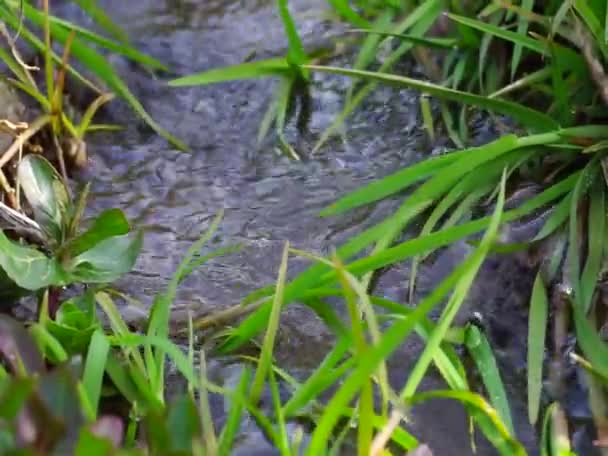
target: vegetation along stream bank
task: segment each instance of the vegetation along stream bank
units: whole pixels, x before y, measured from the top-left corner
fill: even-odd
[[[0,455],[409,455],[608,456],[608,201],[608,8],[604,0],[466,0],[140,0],[0,0]]]

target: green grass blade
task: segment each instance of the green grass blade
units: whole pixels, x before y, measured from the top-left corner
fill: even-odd
[[[400,398],[407,398],[414,394],[426,372],[435,353],[459,310],[486,255],[496,236],[500,223],[504,202],[505,184],[506,177],[503,173],[501,189],[492,219],[483,239],[472,256],[471,264],[459,279],[452,295],[446,306],[438,323],[427,343],[424,350],[410,374],[407,382],[400,394]]]
[[[470,18],[452,14],[447,15],[453,20],[459,23],[486,33],[489,33],[500,38],[520,45],[524,48],[531,50],[547,57],[551,57],[552,51],[558,54],[562,61],[567,62],[572,70],[582,74],[586,72],[585,64],[581,56],[571,49],[553,43],[551,48],[547,47],[547,43],[500,27]]]
[[[205,446],[206,454],[217,454],[218,448],[217,438],[212,416],[209,398],[209,391],[207,387],[208,382],[206,360],[204,349],[201,348],[199,352],[199,360],[200,364],[199,369],[199,376],[200,378],[198,395],[199,399],[199,412],[201,417],[202,433]],[[189,366],[193,366],[191,362]]]
[[[441,398],[446,398],[457,400],[467,407],[468,410],[472,410],[477,421],[488,439],[499,451],[502,456],[523,456],[528,455],[521,444],[512,437],[495,410],[480,396],[468,391],[431,391],[429,392],[423,392],[409,398],[407,403],[414,404],[424,402],[430,399]]]
[[[594,43],[600,50],[604,58],[608,57],[608,48],[604,40],[605,31],[599,19],[594,12],[592,8],[587,0],[574,0],[573,3],[574,8],[583,20],[594,38]]]
[[[57,27],[62,27],[68,30],[74,30],[78,36],[118,54],[122,55],[133,61],[154,69],[163,70],[168,70],[168,67],[156,59],[139,51],[133,47],[110,40],[87,29],[55,16],[50,16],[50,22],[54,33]]]
[[[467,92],[446,88],[432,83],[397,75],[379,73],[367,71],[344,69],[335,67],[312,65],[305,65],[306,68],[317,71],[337,74],[379,82],[400,87],[406,87],[430,94],[446,100],[473,105],[511,117],[531,129],[539,131],[549,131],[554,130],[560,126],[548,115],[516,103],[482,96]]]
[[[367,185],[348,194],[321,211],[320,216],[325,217],[339,214],[370,203],[376,202],[382,199],[404,190],[413,184],[433,174],[439,170],[453,163],[459,158],[465,155],[470,149],[463,151],[454,152],[444,155],[430,158],[414,165],[405,168],[395,173],[380,179],[374,181]]]
[[[96,0],[74,0],[82,10],[86,12],[96,22],[113,37],[118,40],[126,43],[128,40],[127,34],[107,15],[103,8],[99,7]]]
[[[536,277],[533,288],[530,303],[530,307],[528,327],[527,371],[528,411],[529,420],[532,425],[536,424],[538,418],[542,388],[543,372],[543,365],[545,346],[548,311],[548,300],[540,271]]]
[[[282,406],[281,401],[278,383],[273,369],[271,368],[268,372],[268,381],[272,399],[273,407],[275,413],[274,417],[276,421],[275,426],[279,439],[279,450],[283,456],[291,456],[291,447]]]
[[[114,91],[125,100],[140,117],[158,134],[180,150],[184,151],[189,148],[159,125],[146,111],[142,105],[135,97],[125,83],[118,75],[102,55],[94,51],[89,47],[83,44],[76,38],[74,38],[71,47],[71,53],[75,57],[108,85]],[[56,31],[55,36],[60,42],[65,43],[69,34],[67,30],[59,28]]]
[[[466,346],[474,361],[481,376],[491,403],[498,413],[502,421],[511,435],[515,435],[508,398],[500,374],[492,349],[485,335],[474,325],[470,325],[466,331]]]
[[[353,65],[354,69],[365,69],[377,58],[378,47],[382,37],[382,32],[390,29],[394,15],[392,10],[388,9],[381,14],[376,20],[373,26],[374,29],[379,31],[379,33],[370,33],[360,47],[355,61]],[[351,83],[345,98],[347,103],[351,100],[355,85]]]
[[[388,32],[374,28],[372,29],[355,29],[351,31],[354,32],[367,33],[371,35],[378,35],[386,37],[393,37],[405,41],[413,43],[411,44],[419,45],[431,48],[442,49],[452,49],[458,46],[458,40],[451,38],[431,38],[415,36],[410,34]],[[362,69],[357,65],[353,66],[358,69]]]
[[[273,76],[282,76],[292,72],[288,62],[285,58],[273,58],[271,59],[244,63],[221,68],[212,69],[207,71],[183,77],[169,81],[169,86],[178,87],[205,85],[219,83],[237,80],[252,79]]]
[[[292,16],[289,11],[288,0],[277,0],[278,9],[288,41],[288,55],[287,59],[290,64],[296,66],[301,65],[307,61],[307,57],[301,40],[299,36]]]
[[[368,27],[369,25],[368,21],[363,18],[353,10],[349,4],[349,0],[328,0],[328,3],[333,7],[335,11],[345,19],[355,25],[361,27]]]
[[[523,47],[522,43],[516,43],[513,49],[513,53],[511,63],[511,80],[515,79],[514,78],[520,63],[522,55]],[[521,36],[527,36],[529,22],[527,18],[524,14],[521,14],[518,19],[517,33]],[[531,12],[534,7],[534,0],[522,0],[521,7],[523,11]]]
[[[104,333],[100,330],[96,330],[91,338],[85,363],[83,372],[82,383],[92,410],[96,413],[98,409],[106,364],[110,346],[109,342]]]
[[[421,3],[412,13],[407,15],[405,19],[392,30],[393,33],[403,33],[408,30],[410,35],[423,37],[436,21],[439,16],[443,11],[444,6],[442,0],[428,0]],[[336,117],[332,123],[323,133],[313,149],[313,154],[317,152],[327,140],[341,128],[345,121],[355,110],[364,99],[376,88],[377,83],[373,82],[365,85],[348,100],[340,114]],[[408,52],[412,49],[414,43],[404,42],[394,51],[390,55],[378,69],[379,72],[384,72],[389,70]],[[370,26],[362,26],[366,29]]]
[[[258,364],[250,393],[251,400],[253,404],[257,404],[264,387],[264,383],[272,362],[275,339],[279,324],[281,309],[284,297],[284,289],[287,271],[289,252],[289,243],[287,242],[284,249],[278,275],[276,289],[271,312]]]
[[[438,304],[443,297],[453,286],[457,286],[451,301],[458,306],[458,300],[463,298],[462,293],[466,291],[487,251],[495,235],[499,225],[504,199],[504,177],[503,180],[503,189],[489,228],[480,247],[433,290],[419,305],[412,313],[409,319],[394,323],[384,334],[380,342],[369,349],[364,356],[359,357],[359,363],[352,373],[342,384],[334,396],[329,402],[325,412],[320,419],[312,436],[306,455],[315,455],[323,453],[328,439],[343,410],[368,378],[377,368],[378,364],[388,357],[391,352],[395,350],[411,331],[425,316],[428,312]],[[419,374],[425,371],[435,352],[447,328],[438,326],[433,333],[421,357],[409,378],[408,383],[402,392],[409,397],[419,382]],[[443,323],[449,322],[449,318],[442,318]],[[454,307],[449,304],[445,308],[450,310]]]
[[[389,249],[371,257],[355,261],[348,265],[347,269],[353,273],[365,273],[385,266],[396,260],[400,261],[413,255],[423,252],[427,249],[443,246],[481,231],[489,225],[490,217],[486,217],[428,235],[428,239],[409,241]],[[574,184],[580,176],[580,172],[576,172],[524,203],[519,208],[504,213],[503,223],[513,221],[525,216],[553,201],[571,190]],[[220,349],[227,352],[236,349],[263,330],[268,319],[270,311],[270,302],[268,301],[243,321],[241,324],[223,344]],[[319,278],[329,270],[325,265],[316,264],[300,274],[285,287],[285,304],[297,299],[312,287],[321,286]],[[378,239],[386,231],[386,226],[381,223],[367,230],[352,238],[338,249],[337,253],[343,259],[350,258]]]
[[[247,390],[251,379],[251,370],[246,365],[243,369],[239,382],[236,388],[236,394],[231,397],[230,406],[227,419],[219,438],[219,450],[218,454],[221,456],[229,456],[242,422],[242,418],[244,409],[244,405],[240,398],[245,396]]]
[[[587,256],[581,277],[581,301],[584,313],[588,313],[592,304],[595,291],[597,287],[597,283],[600,277],[601,265],[604,252],[604,242],[606,238],[605,225],[606,220],[605,197],[605,182],[597,180],[595,184],[591,189],[588,219],[587,252]]]
[[[294,392],[288,401],[284,404],[284,415],[289,418],[294,416],[300,411],[312,400],[321,393],[328,387],[333,384],[348,370],[354,365],[355,360],[352,358],[339,366],[337,365],[350,348],[352,341],[350,338],[341,338],[328,355],[324,359],[319,366]]]

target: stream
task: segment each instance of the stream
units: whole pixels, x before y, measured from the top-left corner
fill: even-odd
[[[255,59],[284,54],[286,42],[274,2],[267,0],[142,0],[135,2],[103,0],[98,3],[128,32],[134,46],[168,64],[171,73],[154,76],[118,56],[108,57],[155,120],[192,147],[190,154],[176,151],[146,127],[124,102],[114,102],[104,112],[109,121],[128,127],[121,133],[89,137],[90,165],[80,179],[92,179],[91,212],[113,207],[122,208],[137,227],[145,229],[145,246],[134,271],[117,285],[147,303],[166,285],[188,247],[196,240],[221,208],[226,215],[210,245],[215,248],[240,243],[242,251],[214,259],[193,273],[179,289],[176,316],[185,316],[184,305],[196,315],[204,315],[234,305],[249,292],[276,280],[281,252],[287,239],[297,248],[323,254],[352,235],[389,214],[400,201],[388,201],[335,218],[319,219],[318,212],[342,195],[432,153],[442,153],[450,144],[443,139],[430,146],[422,127],[417,93],[380,87],[374,92],[348,121],[343,136],[332,139],[314,157],[309,154],[316,141],[340,110],[349,81],[341,77],[314,74],[313,111],[308,133],[300,134],[290,123],[286,137],[303,155],[300,162],[278,155],[273,138],[256,147],[257,130],[273,93],[274,81],[256,80],[189,88],[169,88],[165,82],[175,77],[242,61],[255,52]],[[525,265],[513,258],[499,257],[489,260],[481,272],[466,307],[483,313],[510,396],[518,439],[535,455],[537,436],[527,423],[525,388],[525,344],[527,305],[533,275]],[[329,332],[312,312],[302,306],[290,305],[284,313],[277,343],[277,357],[281,366],[299,378],[316,367],[332,343]],[[466,414],[455,402],[434,401],[414,409],[410,430],[437,455],[472,455]],[[292,11],[307,47],[320,46],[341,32],[340,26],[323,19],[324,0],[293,1]],[[421,268],[417,297],[423,296],[462,259],[470,247],[463,243],[450,248]],[[387,271],[380,280],[378,294],[406,303],[409,264],[404,264]],[[402,385],[422,346],[413,336],[391,360],[391,377],[395,385]],[[262,435],[251,423],[246,423],[236,455],[275,454]],[[229,385],[238,380],[238,366],[219,360],[210,360],[210,370],[216,381]],[[471,130],[476,143],[486,142],[497,135],[488,120],[476,119]],[[69,1],[54,12],[89,27],[91,23]],[[289,269],[290,276],[303,269],[309,262],[292,259]],[[440,388],[443,384],[434,373],[424,382],[424,388]],[[146,313],[125,307],[125,318],[142,319]],[[480,455],[496,454],[483,440],[478,449]],[[213,405],[220,413],[223,405],[215,398]],[[352,60],[339,57],[336,63],[345,65]],[[405,64],[401,71],[417,71]]]

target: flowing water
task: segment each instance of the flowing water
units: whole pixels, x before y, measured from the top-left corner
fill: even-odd
[[[106,114],[110,120],[128,126],[124,134],[92,137],[89,147],[91,164],[83,177],[93,179],[91,211],[118,206],[146,232],[144,249],[134,271],[119,286],[147,302],[166,285],[184,253],[221,208],[226,215],[211,246],[242,245],[241,252],[213,260],[192,275],[180,288],[177,302],[200,316],[233,305],[250,291],[275,281],[283,242],[314,252],[325,253],[349,236],[389,214],[399,201],[390,201],[337,218],[320,219],[316,214],[337,197],[423,157],[432,151],[439,153],[447,144],[428,145],[418,113],[418,96],[413,92],[379,88],[349,120],[343,135],[329,142],[316,156],[310,156],[311,147],[339,110],[349,81],[329,75],[314,75],[313,112],[309,131],[300,135],[290,124],[286,135],[303,157],[298,163],[277,154],[275,140],[256,148],[256,133],[271,96],[275,82],[264,80],[227,83],[203,88],[168,88],[166,79],[224,65],[238,63],[255,53],[255,59],[284,54],[285,38],[273,2],[262,0],[223,1],[143,0],[136,2],[105,0],[99,3],[128,31],[134,45],[169,65],[171,73],[154,76],[116,56],[109,58],[153,117],[192,148],[190,153],[180,153],[154,134],[121,102],[115,103]],[[531,273],[513,259],[493,259],[484,268],[471,295],[469,307],[480,311],[487,321],[511,397],[518,436],[529,449],[535,447],[536,436],[526,423],[524,369],[526,310]],[[304,307],[294,305],[285,310],[276,352],[282,366],[297,374],[304,374],[316,366],[332,340],[317,318]],[[431,447],[437,455],[471,455],[466,417],[458,404],[437,400],[414,410],[412,432]],[[324,0],[291,2],[307,48],[325,45],[341,28],[322,18]],[[424,296],[463,256],[469,247],[459,243],[422,268],[418,293]],[[380,280],[379,293],[397,301],[406,302],[407,264],[389,270]],[[412,340],[392,359],[391,377],[401,385],[422,347],[418,341]],[[235,454],[274,454],[259,432],[249,425]],[[233,383],[238,367],[218,360],[212,362],[212,373],[220,382]],[[480,120],[471,128],[477,142],[485,142],[496,134],[488,123]],[[60,13],[90,26],[69,2]],[[302,269],[306,263],[296,260],[290,263],[290,275]],[[479,455],[495,454],[489,446],[481,444]],[[424,388],[442,386],[438,380],[431,377]],[[142,317],[131,309],[124,309],[129,318]],[[405,65],[403,72],[416,71]]]

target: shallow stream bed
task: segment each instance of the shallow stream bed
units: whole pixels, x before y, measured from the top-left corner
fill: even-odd
[[[194,273],[180,288],[177,302],[201,316],[235,304],[249,292],[276,280],[280,254],[286,239],[300,249],[325,253],[351,235],[387,215],[399,203],[391,201],[338,218],[320,219],[317,213],[339,196],[398,169],[430,153],[443,151],[445,144],[428,145],[418,111],[418,96],[413,92],[379,88],[349,120],[343,137],[331,141],[315,156],[310,156],[311,146],[339,111],[348,80],[326,75],[314,75],[314,107],[309,132],[300,134],[290,125],[287,136],[304,158],[299,162],[277,155],[272,139],[258,150],[256,142],[257,129],[272,95],[273,81],[245,81],[200,88],[177,89],[166,86],[167,79],[224,65],[238,63],[255,52],[256,59],[281,54],[285,49],[285,39],[273,2],[265,0],[221,1],[101,0],[100,4],[128,31],[134,45],[167,63],[172,72],[154,77],[119,57],[109,57],[150,113],[158,121],[192,148],[191,153],[179,153],[150,131],[122,102],[115,103],[108,114],[113,122],[128,126],[123,134],[90,138],[90,166],[81,179],[92,179],[91,211],[119,206],[146,233],[144,250],[134,271],[118,285],[147,303],[167,283],[185,251],[222,207],[226,215],[212,244],[216,247],[241,243],[242,252],[215,259]],[[526,308],[532,273],[514,259],[496,258],[489,261],[479,276],[468,306],[486,316],[510,394],[518,437],[535,455],[536,438],[525,413],[525,363]],[[285,310],[276,353],[282,367],[302,375],[317,365],[331,342],[329,332],[308,309],[294,305]],[[452,402],[436,401],[414,410],[412,432],[441,456],[472,454],[464,410]],[[304,40],[309,47],[322,45],[341,28],[322,19],[323,0],[291,2]],[[463,243],[447,251],[421,269],[418,296],[424,295],[466,254],[468,247]],[[380,282],[379,294],[405,303],[409,268],[404,264],[385,273]],[[391,376],[397,384],[402,384],[422,345],[411,339],[392,360]],[[259,433],[252,430],[235,454],[273,454]],[[216,359],[211,370],[224,382],[234,381],[235,369]],[[486,142],[495,135],[490,125],[480,121],[472,130],[478,142]],[[82,23],[83,19],[69,3],[61,13]],[[290,263],[290,275],[305,267],[306,262],[295,260]],[[495,454],[489,446],[481,444],[479,455]],[[436,387],[442,383],[430,378],[424,387]],[[129,318],[139,317],[132,309],[124,309]]]

